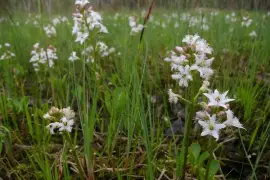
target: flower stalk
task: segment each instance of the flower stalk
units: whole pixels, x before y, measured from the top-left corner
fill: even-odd
[[[213,155],[215,147],[214,144],[215,144],[215,140],[212,136],[211,138],[210,136],[208,145],[209,151],[210,157],[209,157],[206,170],[205,176],[205,180],[208,180],[208,176],[211,162],[213,159]]]
[[[184,137],[183,139],[181,152],[180,159],[180,165],[178,173],[179,171],[180,173],[180,179],[185,179],[185,169],[187,162],[187,156],[189,144],[189,140],[192,124],[193,115],[195,111],[194,104],[195,106],[194,100],[191,102],[192,103],[187,105],[187,110],[188,112],[186,116],[186,120],[184,133]]]

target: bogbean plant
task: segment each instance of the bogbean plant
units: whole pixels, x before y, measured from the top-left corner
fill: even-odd
[[[52,135],[58,134],[63,136],[65,147],[69,148],[73,155],[79,172],[80,178],[83,179],[85,177],[83,169],[78,156],[76,143],[75,145],[70,134],[72,131],[75,121],[75,113],[70,107],[61,109],[55,108],[57,107],[53,107],[42,117],[45,119],[51,122],[51,123],[46,126],[46,127]]]
[[[221,93],[216,89],[211,91],[210,87],[210,79],[214,72],[211,66],[214,59],[211,55],[212,55],[213,50],[206,41],[196,34],[197,35],[189,35],[185,36],[182,42],[185,44],[182,47],[178,46],[168,54],[164,61],[171,62],[172,78],[178,82],[179,88],[184,89],[185,94],[175,94],[171,88],[168,92],[170,103],[176,103],[180,100],[186,104],[185,129],[181,152],[177,162],[178,162],[177,173],[181,178],[185,178],[185,171],[188,155],[189,140],[192,128],[192,124],[200,125],[202,130],[201,135],[202,136],[209,139],[209,146],[208,144],[210,155],[207,167],[204,173],[205,179],[209,179],[209,172],[211,171],[210,167],[216,161],[213,161],[214,151],[213,153],[214,145],[214,140],[218,141],[223,129],[233,127],[240,128],[244,128],[237,117],[235,117],[230,107],[229,103],[235,100],[227,97],[228,91]],[[196,88],[197,81],[201,81],[201,87]]]
[[[75,42],[78,46],[79,52],[73,51],[68,59],[69,61],[73,62],[78,60],[82,61],[82,79],[83,88],[80,85],[76,86],[75,93],[78,98],[78,104],[87,104],[88,100],[86,96],[86,81],[88,77],[86,74],[86,65],[89,61],[93,63],[90,69],[92,70],[94,75],[98,74],[99,63],[94,60],[98,56],[102,58],[114,52],[114,48],[109,48],[104,42],[100,41],[100,35],[104,33],[108,33],[107,28],[102,23],[102,19],[101,15],[93,10],[90,4],[87,0],[76,0],[75,4],[76,8],[76,12],[73,15],[74,25],[72,29],[72,33],[75,38]],[[50,123],[47,125],[48,133],[54,136],[61,135],[63,138],[65,150],[68,148],[74,157],[80,177],[80,179],[85,179],[93,177],[94,173],[91,169],[92,165],[91,158],[91,150],[89,144],[93,135],[94,121],[88,117],[88,106],[83,106],[83,109],[78,108],[78,113],[80,121],[75,122],[75,112],[71,109],[69,107],[60,109],[56,107],[53,107],[42,117]],[[36,69],[41,64],[52,68],[54,64],[54,60],[58,59],[54,51],[49,48],[45,51],[39,48],[39,44],[35,44],[33,54],[31,61]],[[81,125],[85,143],[85,155],[87,167],[87,177],[80,161],[79,155],[79,151],[76,145],[75,141],[73,141],[72,132],[74,126],[80,123]],[[94,110],[95,105],[92,105]],[[97,82],[95,84],[98,88]]]

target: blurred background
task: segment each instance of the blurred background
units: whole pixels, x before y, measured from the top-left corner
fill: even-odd
[[[260,10],[270,10],[270,0],[155,0],[156,7],[161,8],[175,8],[180,9],[197,8],[201,7],[202,8],[209,8],[232,9]],[[71,9],[75,1],[76,0],[0,0],[1,13],[4,10],[8,10],[28,12],[32,12],[37,11],[40,3],[43,10],[41,11],[51,13],[56,11],[59,12],[64,12]],[[153,1],[151,0],[92,0],[90,1],[94,8],[103,9],[105,8],[114,10],[123,9],[138,9],[146,7]]]

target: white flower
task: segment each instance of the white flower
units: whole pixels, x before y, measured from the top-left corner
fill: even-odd
[[[251,25],[252,21],[252,19],[250,19],[247,17],[243,17],[243,22],[242,20],[241,24],[244,28],[245,25],[245,27],[249,27]]]
[[[69,108],[71,107],[64,108],[59,110],[58,108],[53,107],[49,110],[50,111],[43,116],[46,119],[51,119],[58,120],[58,122],[50,123],[50,124],[46,126],[50,131],[51,134],[54,134],[56,130],[55,131],[56,127],[59,132],[65,131],[70,132],[72,131],[72,127],[74,123],[75,112],[74,111]],[[62,115],[62,118],[60,119],[59,120],[59,115]]]
[[[59,129],[60,132],[64,131],[71,132],[72,131],[72,127],[74,123],[74,120],[72,119],[68,120],[68,119],[64,117],[64,118],[61,119],[62,123],[62,125]]]
[[[169,89],[168,92],[169,98],[169,102],[172,103],[176,104],[178,101],[178,97],[179,95],[172,92],[172,89]]]
[[[253,30],[250,34],[249,32],[249,36],[252,37],[257,37],[257,33]]]
[[[171,58],[171,62],[175,64],[181,65],[185,63],[185,62],[189,62],[188,61],[185,55],[175,56],[177,55],[172,55]]]
[[[234,117],[234,115],[232,111],[230,110],[228,110],[226,111],[227,119],[225,122],[223,122],[224,125],[229,126],[233,126],[238,128],[242,128],[244,129],[243,125],[240,123],[238,118],[236,117]]]
[[[61,23],[60,19],[58,18],[54,18],[52,21],[53,25],[55,26]]]
[[[82,8],[87,4],[90,2],[87,0],[76,0],[75,3],[75,5],[79,5],[80,7],[81,8]]]
[[[69,23],[69,21],[67,17],[63,16],[62,15],[61,19],[62,22],[65,23],[63,22]]]
[[[11,46],[10,43],[6,43],[4,44],[6,47],[10,47]]]
[[[73,110],[72,111],[70,107],[66,107],[68,108],[64,108],[59,111],[64,114],[64,117],[62,118],[73,119],[75,116],[75,112]]]
[[[77,57],[76,52],[73,51],[71,54],[71,55],[68,60],[73,62],[79,59],[79,57]]]
[[[50,133],[51,134],[55,134],[55,132],[54,132],[56,128],[61,128],[63,125],[63,123],[56,122],[52,123],[51,123],[45,127],[48,129],[49,129]]]
[[[35,43],[37,44],[34,44],[34,47],[33,45],[34,49],[40,48],[39,47],[39,43]]]
[[[31,57],[30,61],[33,65],[34,66],[36,71],[38,71],[41,64],[46,65],[47,65],[51,68],[52,68],[54,64],[54,60],[57,60],[58,58],[56,54],[56,48],[50,45],[47,49],[46,52],[43,48],[39,48],[39,44],[37,42],[34,46],[33,50],[31,52],[32,57]]]
[[[176,74],[174,74],[173,73],[172,78],[179,81],[179,86],[189,87],[188,86],[188,81],[192,81],[193,80],[191,75],[190,72],[190,68],[187,64],[185,67],[181,66],[179,66],[177,70],[180,72]]]
[[[190,46],[195,45],[196,41],[201,37],[199,35],[195,34],[194,36],[192,35],[186,35],[182,41],[183,42]]]
[[[87,38],[88,38],[89,34],[88,32],[82,33],[83,32],[78,32],[77,35],[75,42],[80,42],[80,44],[83,44]]]
[[[195,49],[198,53],[205,54],[212,54],[213,49],[210,47],[206,41],[207,40],[202,39],[198,39],[200,40],[197,40],[195,45]]]
[[[178,46],[175,47],[175,48],[179,53],[183,53],[184,51],[182,47]]]
[[[203,81],[203,84],[200,89],[201,92],[204,92],[209,90],[209,88],[208,88],[210,85],[209,81]]]
[[[190,69],[193,70],[198,70],[200,72],[200,76],[205,79],[207,80],[212,76],[213,72],[213,71],[210,67],[214,59],[215,58],[205,59],[207,58],[205,54],[196,55],[195,53],[195,64],[192,65]]]
[[[55,26],[53,26],[49,24],[49,25],[43,27],[45,28],[43,28],[48,38],[49,37],[50,39],[50,37],[55,36],[56,36],[56,29],[53,27]]]
[[[102,24],[102,18],[100,14],[92,10],[90,6],[89,8],[82,11],[79,10],[82,9],[86,7],[86,4],[90,3],[86,0],[77,0],[76,3],[77,7],[80,7],[76,9],[76,13],[73,14],[74,18],[73,17],[74,23],[74,25],[72,30],[72,34],[77,36],[75,42],[80,42],[80,44],[83,44],[89,35],[91,31],[96,31],[100,33],[108,33],[108,31],[106,27]],[[96,34],[96,33],[97,32],[93,33]]]
[[[166,28],[166,24],[163,22],[161,26],[164,30]]]
[[[7,50],[8,51],[4,52],[0,58],[0,60],[8,60],[12,58],[13,57],[15,57],[15,54]]]
[[[130,34],[133,35],[137,34],[137,33],[141,32],[144,27],[142,24],[137,24],[135,20],[135,17],[130,16],[129,19],[129,26],[131,27],[131,31]]]
[[[215,92],[213,93],[204,93],[205,96],[209,99],[208,106],[225,107],[223,108],[227,109],[226,103],[231,102],[229,101],[234,101],[234,99],[230,99],[226,97],[226,96],[228,92],[227,90],[226,92],[222,94],[221,95],[217,89],[213,91]]]
[[[210,116],[208,112],[206,111],[199,111],[197,112],[196,113],[196,118],[194,119],[199,120],[207,121],[210,120]]]
[[[87,55],[91,53],[94,49],[92,45],[91,45],[88,47],[83,49],[82,51],[82,55]]]
[[[45,119],[49,119],[53,118],[52,115],[51,117],[49,113],[45,113],[47,114],[44,114],[43,118]]]
[[[206,41],[206,40],[203,39],[197,34],[193,35],[186,35],[182,41],[182,42],[186,43],[189,46],[199,54],[210,54],[212,53],[212,49],[208,44]]]
[[[135,27],[136,25],[135,17],[131,16],[129,18],[129,26],[131,27]]]
[[[212,115],[208,121],[205,121],[199,120],[199,124],[202,126],[203,130],[201,134],[201,136],[211,135],[212,136],[218,140],[219,138],[219,130],[224,128],[227,127],[223,124],[220,124],[216,123],[216,116],[214,113],[213,117]]]
[[[141,32],[144,27],[143,25],[139,24],[137,26],[133,27],[132,26],[131,33],[129,34],[134,35],[138,33]]]

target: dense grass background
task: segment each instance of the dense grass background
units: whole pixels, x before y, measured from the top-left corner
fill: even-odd
[[[226,131],[220,141],[216,156],[221,163],[218,179],[269,179],[270,146],[269,141],[269,124],[270,97],[269,92],[270,64],[270,17],[264,12],[235,11],[237,22],[226,22],[224,17],[233,11],[223,11],[204,8],[200,10],[172,11],[164,9],[154,9],[152,20],[148,22],[142,43],[139,42],[139,35],[131,36],[127,18],[134,14],[142,24],[145,13],[137,10],[131,11],[103,11],[104,24],[110,33],[93,39],[104,41],[110,47],[116,47],[116,53],[102,59],[97,53],[94,63],[87,63],[82,59],[73,63],[67,60],[72,51],[81,52],[80,47],[75,43],[71,31],[72,26],[71,11],[64,14],[70,19],[69,23],[57,26],[57,37],[48,39],[40,27],[49,23],[55,15],[42,15],[38,22],[42,25],[36,28],[32,23],[35,15],[28,17],[23,13],[10,14],[0,25],[0,45],[9,42],[16,57],[8,61],[0,61],[0,84],[1,88],[0,105],[0,140],[2,140],[0,162],[0,176],[4,179],[77,179],[76,165],[72,156],[60,136],[50,136],[45,127],[48,123],[42,117],[51,106],[62,107],[71,106],[77,114],[76,128],[72,135],[74,143],[78,145],[79,156],[87,175],[95,170],[95,177],[102,179],[137,179],[145,177],[146,179],[171,178],[175,177],[176,155],[180,150],[180,143],[182,139],[182,125],[175,125],[180,119],[179,112],[184,110],[183,104],[169,105],[167,98],[167,90],[177,85],[172,79],[169,65],[163,60],[167,52],[181,43],[182,38],[187,34],[199,33],[213,47],[215,59],[214,65],[215,73],[211,86],[223,91],[230,89],[229,95],[237,100],[233,105],[236,115],[246,127],[246,131]],[[37,73],[29,62],[33,45],[38,42],[45,48],[51,44],[57,48],[58,60],[53,68],[49,68]],[[208,31],[202,30],[200,24],[191,27],[189,23],[191,17],[207,18],[206,23],[209,27]],[[248,27],[241,27],[242,16],[249,16],[254,22]],[[205,140],[194,136],[191,141],[204,144]],[[184,21],[180,19],[188,12],[192,16]],[[254,29],[258,36],[254,38],[248,36]],[[174,134],[168,133],[171,128],[180,130]],[[220,12],[215,17],[210,13],[214,11]],[[202,149],[206,152],[207,146],[202,144]],[[26,24],[28,18],[31,22]]]

